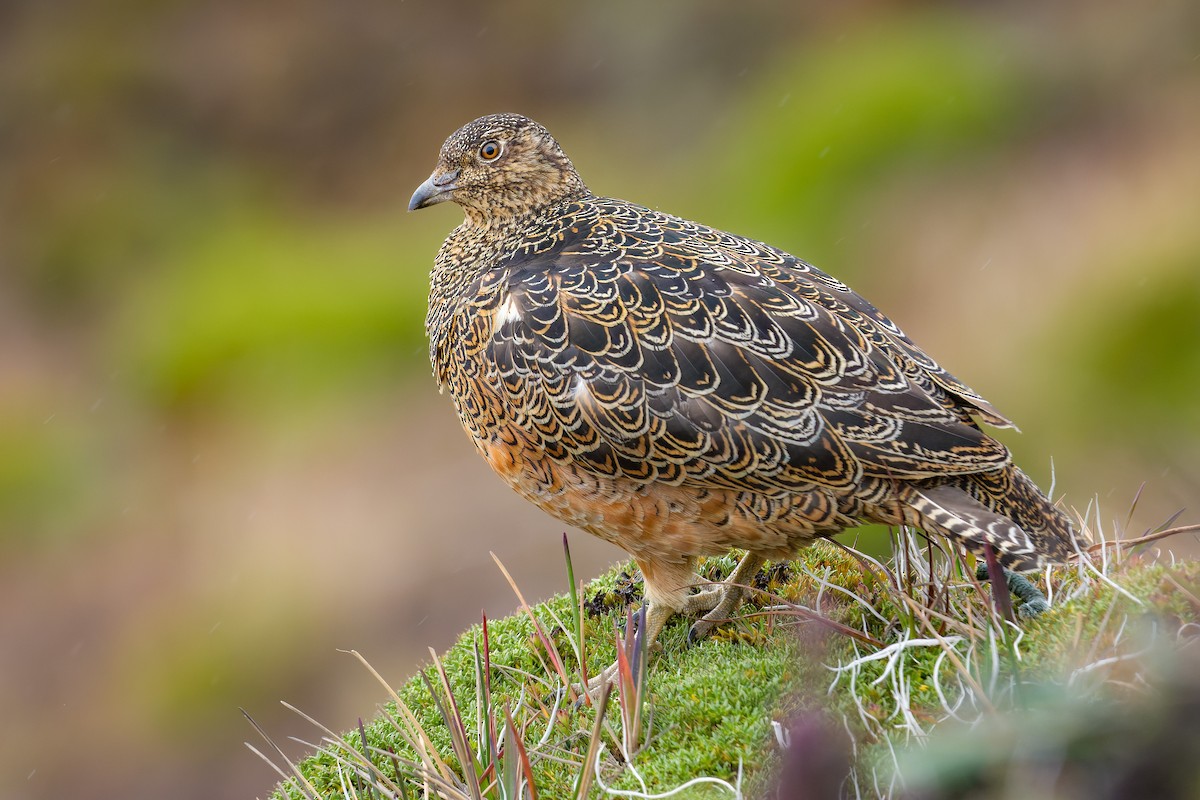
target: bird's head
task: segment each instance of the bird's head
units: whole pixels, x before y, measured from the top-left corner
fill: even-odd
[[[436,167],[429,179],[418,187],[409,204],[409,211],[450,200],[459,204],[472,221],[483,223],[530,212],[560,200],[585,194],[587,190],[571,162],[549,132],[537,122],[517,114],[498,114],[479,118],[454,132],[442,146]]]

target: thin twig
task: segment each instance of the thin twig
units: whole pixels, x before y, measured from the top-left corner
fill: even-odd
[[[1108,547],[1119,547],[1123,549],[1129,549],[1139,545],[1159,540],[1167,537],[1190,532],[1200,532],[1200,523],[1168,529],[1133,539],[1114,540],[1095,543],[1085,548],[1084,553],[1093,553]],[[1074,558],[1078,558],[1077,554]]]

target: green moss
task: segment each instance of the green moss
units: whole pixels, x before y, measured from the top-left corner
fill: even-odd
[[[748,786],[767,786],[778,757],[770,724],[802,709],[823,709],[836,719],[843,715],[858,738],[858,767],[861,776],[891,768],[887,736],[905,742],[882,727],[862,726],[856,704],[881,721],[901,711],[887,674],[896,667],[881,659],[860,665],[853,695],[845,678],[829,693],[830,669],[871,651],[848,636],[827,633],[820,625],[783,614],[749,615],[731,625],[744,635],[686,646],[687,622],[675,620],[661,636],[662,651],[651,659],[646,710],[652,722],[648,741],[636,756],[637,771],[653,791],[666,791],[701,775],[735,782],[740,763]],[[1020,629],[1003,629],[999,638],[999,673],[992,675],[992,657],[979,659],[971,671],[980,684],[1000,686],[989,699],[1000,711],[1036,701],[1038,690],[1021,689],[1031,680],[1050,687],[1079,662],[1082,648],[1103,654],[1119,636],[1131,637],[1126,615],[1151,615],[1167,630],[1198,618],[1200,611],[1178,585],[1194,587],[1200,580],[1200,564],[1189,562],[1177,567],[1135,564],[1120,570],[1118,581],[1140,604],[1077,569],[1055,573],[1056,592],[1076,595]],[[857,560],[831,545],[821,542],[791,566],[794,579],[784,590],[809,608],[815,607],[820,580],[870,599],[881,620],[826,589],[821,610],[827,615],[888,644],[905,631],[916,638],[931,633],[900,613],[883,575],[865,572]],[[489,623],[493,704],[513,703],[523,691],[527,701],[550,703],[553,681],[531,681],[524,675],[545,676],[532,623],[524,613]],[[594,711],[586,708],[561,714],[550,737],[559,744],[561,760],[537,759],[533,767],[541,797],[570,797],[587,742]],[[926,729],[934,729],[943,717],[934,687],[934,670],[942,649],[932,646],[906,649],[899,663],[911,692],[905,709]],[[475,647],[484,633],[477,625],[443,656],[442,663],[467,727],[476,719]],[[424,683],[417,677],[398,690],[444,758],[453,763],[450,736]],[[592,674],[613,661],[624,609],[615,607],[587,618],[588,663]],[[318,753],[300,767],[321,793],[340,797],[336,762],[329,753]],[[982,597],[966,582],[948,592],[945,609],[968,609],[980,623],[988,614]],[[534,609],[546,631],[560,621],[573,626],[568,598],[559,596]],[[366,728],[371,746],[407,753],[391,725],[381,717]],[[639,788],[633,774],[610,764],[604,778],[620,790]],[[615,569],[587,587],[587,595],[612,593],[623,579]],[[735,562],[728,557],[708,561],[703,571],[715,579],[727,574]],[[558,643],[570,674],[577,670],[567,644],[572,637],[564,630]],[[527,741],[538,741],[544,729],[544,717],[526,731]],[[723,796],[711,787],[698,787],[685,797]],[[620,727],[615,703],[607,717],[615,730]],[[943,678],[951,665],[941,664]],[[748,637],[754,646],[737,642]]]

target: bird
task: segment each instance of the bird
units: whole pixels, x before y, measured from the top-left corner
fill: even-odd
[[[633,557],[645,581],[644,641],[652,645],[673,615],[694,617],[688,641],[698,641],[734,614],[756,572],[766,561],[790,558],[810,544],[866,522],[911,526],[949,538],[982,555],[990,547],[1004,568],[1027,571],[1071,556],[1074,533],[1070,520],[1013,461],[1008,449],[980,426],[1013,427],[991,404],[929,357],[885,315],[839,280],[779,248],[626,201],[594,195],[548,129],[520,114],[493,114],[464,125],[443,142],[434,171],[413,193],[409,211],[451,201],[462,207],[464,221],[448,235],[433,261],[426,326],[433,374],[479,454],[516,492],[556,518],[613,544]],[[696,572],[699,559],[738,549],[746,552],[724,584],[706,585]]]

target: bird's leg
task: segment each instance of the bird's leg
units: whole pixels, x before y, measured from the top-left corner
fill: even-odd
[[[1022,601],[1017,610],[1017,615],[1022,619],[1034,619],[1050,609],[1050,605],[1046,597],[1037,586],[1021,575],[1006,568],[1001,567],[1008,590]],[[977,580],[986,581],[990,579],[989,567],[985,565],[980,565],[977,570],[976,575]]]
[[[719,625],[728,620],[740,605],[744,597],[745,590],[765,561],[764,557],[748,551],[734,571],[724,583],[719,602],[712,606],[706,615],[694,623],[689,631],[688,638],[689,643],[694,643],[706,637]]]
[[[689,593],[692,588],[702,582],[695,572],[695,558],[679,563],[637,560],[645,581],[645,595],[648,606],[643,630],[644,652],[649,653],[668,620],[677,613],[692,615],[707,612],[705,616],[694,623],[689,631],[688,641],[693,643],[705,637],[720,624],[728,620],[741,604],[745,590],[765,561],[763,557],[753,553],[747,553],[727,580],[720,585],[707,587],[694,594]],[[588,681],[586,691],[595,700],[605,684],[615,684],[617,679],[617,664],[613,663]]]
[[[641,632],[643,653],[650,653],[667,621],[676,613],[693,610],[689,603],[693,598],[703,597],[698,608],[708,609],[717,604],[716,592],[703,592],[699,595],[689,595],[691,588],[701,581],[695,572],[695,558],[689,558],[679,562],[660,561],[648,559],[636,559],[644,578],[645,596],[648,608],[644,616],[644,626]],[[615,684],[617,679],[617,663],[613,663],[588,681],[585,691],[595,699],[606,684]]]

